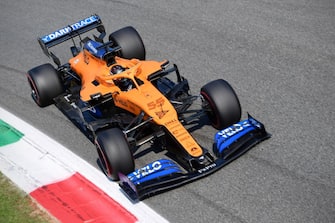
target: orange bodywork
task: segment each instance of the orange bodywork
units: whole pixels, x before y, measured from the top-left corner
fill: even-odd
[[[115,57],[115,65],[120,65],[127,69],[119,74],[111,75],[110,70],[105,61],[96,57],[84,49],[84,50],[74,57],[69,60],[70,65],[72,70],[76,72],[80,76],[82,87],[80,93],[82,101],[91,101],[91,96],[100,94],[101,95],[112,94],[115,105],[132,113],[137,116],[143,111],[149,117],[153,117],[152,121],[158,125],[164,126],[174,137],[190,156],[197,157],[203,155],[203,150],[180,122],[175,109],[168,99],[148,80],[148,76],[163,69],[162,66],[166,61],[159,62],[155,61],[145,61],[134,59],[129,60],[118,57]],[[131,79],[134,85],[132,89],[127,91],[123,91],[117,86],[114,81],[122,78]],[[142,84],[137,83],[138,78]]]

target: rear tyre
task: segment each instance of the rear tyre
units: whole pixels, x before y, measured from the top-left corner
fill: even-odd
[[[29,84],[31,88],[31,93],[32,97],[36,104],[41,107],[45,107],[53,103],[53,98],[54,98],[64,92],[63,85],[57,72],[55,68],[51,64],[47,63],[39,66],[32,69],[27,72],[27,77]]]
[[[133,27],[129,26],[128,26],[114,32],[110,34],[109,39],[109,41],[113,41],[116,45],[121,47],[121,57],[127,59],[131,59],[135,58],[141,60],[145,60],[145,54],[146,54],[144,45],[142,39],[139,34]]]
[[[120,129],[116,128],[110,128],[112,129],[103,130],[97,133],[96,140],[95,138],[95,143],[99,157],[101,167],[108,178],[115,181],[119,180],[118,172],[120,172],[126,175],[134,171],[135,166],[133,157],[129,147],[128,141],[126,139],[124,133]]]
[[[222,79],[218,79],[211,82],[202,87],[200,93],[203,98],[203,109],[207,111],[208,116],[213,126],[217,129],[222,129],[231,125],[239,121],[241,117],[241,108],[239,100],[235,92],[228,82]]]

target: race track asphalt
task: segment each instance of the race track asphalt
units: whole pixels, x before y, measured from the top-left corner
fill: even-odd
[[[261,0],[249,1],[243,0],[183,1],[117,0],[75,0],[71,1],[33,0],[10,1],[6,0],[0,2],[0,45],[1,49],[0,68],[0,105],[44,132],[70,149],[96,167],[97,154],[93,145],[53,106],[41,109],[33,103],[24,72],[35,66],[49,62],[40,49],[36,38],[95,13],[100,14],[108,33],[130,24],[140,32],[146,46],[148,59],[157,60],[167,59],[173,63],[177,63],[182,74],[189,80],[193,93],[198,93],[201,86],[213,79],[223,78],[233,86],[239,96],[245,118],[248,112],[265,124],[273,138],[260,144],[242,157],[213,175],[169,192],[148,199],[144,202],[172,222],[232,222],[236,223],[305,222],[325,223],[335,222],[335,148],[334,144],[335,98],[335,4],[333,0]],[[193,132],[203,146],[210,147],[215,131],[208,125]],[[58,49],[60,55],[70,55],[70,50],[66,47]],[[139,166],[143,164],[156,154],[148,154],[148,157],[139,159]]]

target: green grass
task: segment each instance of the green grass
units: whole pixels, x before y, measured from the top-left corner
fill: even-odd
[[[43,210],[33,201],[29,195],[19,189],[5,176],[0,172],[0,222],[7,223],[38,223],[57,222],[54,218],[49,216],[47,212]]]

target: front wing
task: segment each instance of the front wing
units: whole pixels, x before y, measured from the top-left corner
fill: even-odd
[[[239,157],[249,150],[258,143],[271,137],[271,136],[265,129],[264,125],[249,115],[247,119],[239,122],[231,126],[216,133],[213,146],[213,151],[217,158],[212,163],[190,172],[182,168],[174,161],[167,159],[163,159],[157,160],[127,175],[119,173],[120,181],[119,185],[131,200],[140,200],[176,187],[177,187],[206,176],[218,170]]]

